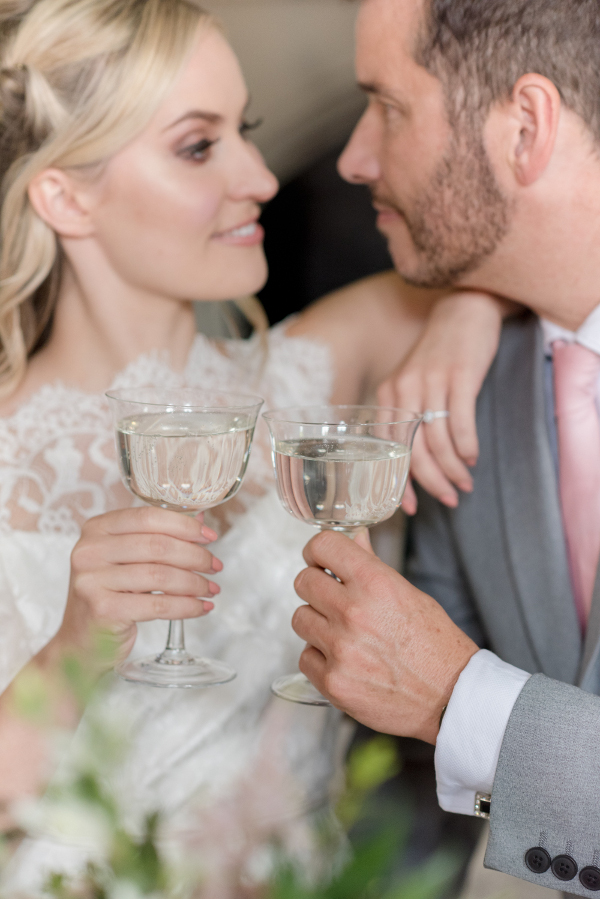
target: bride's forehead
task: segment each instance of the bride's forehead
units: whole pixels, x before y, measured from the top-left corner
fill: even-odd
[[[247,90],[238,60],[229,44],[221,32],[215,26],[200,31],[188,59],[172,89],[157,112],[157,118],[162,119],[184,114],[191,109],[200,109],[222,115],[237,114],[247,103]]]

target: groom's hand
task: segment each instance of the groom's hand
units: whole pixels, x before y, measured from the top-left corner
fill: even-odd
[[[436,601],[414,587],[366,549],[341,534],[324,532],[312,539],[305,549],[304,556],[309,567],[300,572],[295,584],[297,593],[308,605],[300,607],[294,615],[293,626],[297,634],[309,644],[301,656],[300,669],[331,702],[354,718],[377,731],[416,738],[435,744],[439,729],[440,716],[462,671],[478,648],[450,619]],[[329,576],[324,569],[334,571],[341,583]]]

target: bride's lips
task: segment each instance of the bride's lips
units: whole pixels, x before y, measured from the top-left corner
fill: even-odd
[[[213,235],[213,239],[221,243],[232,246],[249,247],[259,245],[264,241],[265,234],[263,228],[255,218],[240,224],[229,230],[216,233]]]

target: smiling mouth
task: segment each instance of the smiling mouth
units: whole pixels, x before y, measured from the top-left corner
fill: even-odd
[[[225,238],[229,237],[238,238],[250,237],[254,235],[259,227],[257,221],[252,221],[236,228],[218,233],[215,237]]]
[[[245,237],[253,235],[257,229],[257,225],[256,221],[251,223],[237,228],[229,232],[232,236],[237,237]]]

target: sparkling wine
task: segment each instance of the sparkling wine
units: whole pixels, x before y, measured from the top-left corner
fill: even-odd
[[[216,506],[235,494],[241,483],[248,463],[254,427],[248,423],[248,416],[241,416],[226,411],[200,412],[147,413],[121,420],[117,428],[118,446],[123,474],[129,490],[148,504],[177,511],[196,512]]]
[[[279,495],[286,509],[295,517],[321,527],[335,527],[352,528],[373,525],[390,517],[400,504],[408,476],[410,461],[410,450],[406,445],[368,436],[347,436],[347,437],[278,441],[275,445],[274,457]]]

